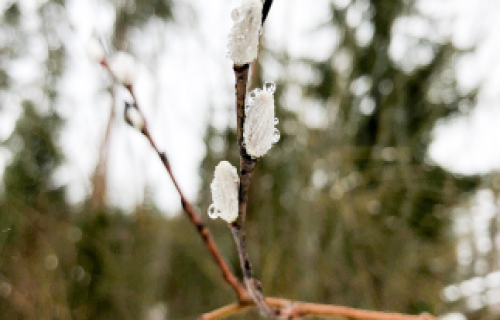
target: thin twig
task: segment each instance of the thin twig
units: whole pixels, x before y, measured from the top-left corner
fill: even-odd
[[[232,315],[234,315],[242,311],[253,304],[234,303],[220,308],[208,313],[206,313],[202,315],[197,319],[199,320],[211,320],[222,319]]]
[[[436,320],[436,318],[428,314],[416,315],[407,315],[396,313],[389,313],[356,309],[340,306],[299,302],[278,298],[266,298],[266,302],[270,306],[281,310],[280,315],[284,318],[289,319],[307,317],[341,317],[353,320]],[[245,301],[239,304],[232,304],[202,315],[198,320],[213,320],[222,319],[241,312],[254,305],[254,301]]]
[[[215,242],[211,233],[199,217],[194,208],[187,198],[186,198],[176,180],[171,168],[168,158],[164,152],[160,152],[153,139],[149,131],[147,126],[145,126],[142,132],[158,155],[169,175],[181,199],[181,203],[184,210],[193,224],[196,228],[199,234],[216,263],[219,267],[225,280],[234,290],[238,296],[238,300],[242,300],[248,296],[245,289],[234,275],[223,258]],[[137,102],[131,86],[128,86],[129,90],[135,101],[137,106]]]
[[[159,150],[151,135],[147,125],[146,120],[142,132],[158,155],[169,175],[181,199],[181,203],[184,210],[190,220],[195,227],[215,262],[221,271],[223,277],[228,284],[232,287],[236,294],[238,301],[243,301],[249,299],[247,291],[230,269],[221,254],[210,231],[201,220],[193,206],[185,196],[177,182],[173,173],[168,159],[165,153]],[[129,92],[137,108],[145,119],[144,115],[141,110],[132,85],[126,85],[125,87]],[[100,64],[111,74],[112,74],[106,59]]]

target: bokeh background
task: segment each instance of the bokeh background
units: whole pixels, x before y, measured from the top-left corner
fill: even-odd
[[[281,140],[259,163],[250,196],[248,234],[250,256],[266,294],[300,300],[415,314],[429,312],[448,320],[500,318],[500,174],[500,59],[500,2],[493,0],[275,0],[262,37],[261,53],[251,75],[250,88],[261,86],[263,81],[277,82],[276,104]],[[169,156],[179,183],[207,223],[230,266],[239,274],[238,261],[229,231],[222,222],[209,220],[205,213],[211,199],[209,188],[215,165],[223,159],[238,164],[235,134],[234,82],[231,62],[226,57],[226,39],[231,25],[230,12],[239,2],[234,0],[0,0],[0,319],[188,319],[233,301],[233,293],[224,282],[195,231],[182,214],[178,196],[149,143],[122,120],[126,91],[87,55],[86,46],[92,34],[102,38],[108,51],[125,50],[136,56],[140,69],[134,86],[156,142]],[[250,312],[234,318],[255,319],[258,314]]]

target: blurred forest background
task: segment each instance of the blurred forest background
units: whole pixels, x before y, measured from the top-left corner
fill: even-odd
[[[417,0],[372,1],[366,0],[328,1],[327,19],[314,21],[315,27],[311,34],[322,33],[335,39],[330,49],[313,41],[300,45],[314,51],[316,44],[328,53],[323,57],[297,59],[286,50],[274,50],[265,38],[250,81],[252,89],[268,79],[277,82],[276,104],[281,140],[258,164],[250,196],[248,234],[250,255],[267,295],[307,301],[416,314],[427,312],[450,319],[498,319],[500,312],[500,240],[497,195],[500,190],[500,177],[493,173],[466,176],[452,173],[434,163],[428,153],[436,123],[457,115],[468,115],[476,104],[479,87],[464,91],[457,84],[455,62],[474,48],[459,48],[448,35],[439,32],[440,16],[427,15]],[[126,139],[121,118],[122,98],[109,78],[100,90],[110,107],[100,110],[107,118],[94,145],[98,151],[86,199],[76,202],[68,200],[64,179],[58,179],[67,157],[61,146],[61,132],[69,115],[57,109],[65,90],[64,75],[69,64],[71,27],[65,0],[41,1],[6,1],[2,6],[0,30],[0,118],[14,105],[21,106],[16,116],[8,118],[12,130],[3,122],[0,152],[5,163],[0,202],[0,319],[189,319],[233,301],[233,293],[224,282],[195,231],[181,212],[166,212],[157,206],[152,193],[173,192],[145,187],[143,200],[129,210],[108,201],[113,139]],[[191,2],[160,0],[102,0],[113,12],[112,34],[108,35],[114,49],[130,51],[141,59],[141,49],[131,45],[133,39],[148,35],[152,24],[164,33],[189,33],[197,18]],[[240,275],[235,247],[225,224],[208,220],[205,211],[211,202],[210,185],[215,165],[222,160],[238,163],[234,125],[213,125],[221,109],[232,120],[235,113],[230,83],[222,108],[210,106],[208,125],[203,127],[206,150],[198,172],[200,183],[196,204],[232,268]],[[37,69],[38,79],[27,84],[18,79],[24,67]],[[402,41],[396,27],[406,23],[412,26]],[[276,0],[268,20],[277,18],[281,0]],[[149,166],[158,159],[151,157],[137,166]],[[222,6],[227,17],[236,2]],[[236,318],[257,318],[257,313],[249,312]],[[189,23],[176,13],[189,14]],[[169,179],[161,171],[156,179]],[[228,62],[224,71],[233,76]],[[287,23],[295,23],[292,14]],[[161,80],[155,85],[162,90]]]

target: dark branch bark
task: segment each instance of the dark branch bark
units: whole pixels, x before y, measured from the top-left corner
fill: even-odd
[[[266,20],[272,5],[273,1],[274,0],[265,0],[264,5],[263,3],[262,20],[262,25],[264,25],[265,21]]]

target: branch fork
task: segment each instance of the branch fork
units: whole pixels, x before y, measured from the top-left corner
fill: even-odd
[[[212,235],[178,185],[169,162],[167,155],[159,150],[150,133],[147,122],[137,100],[132,83],[122,83],[129,92],[136,108],[144,120],[143,127],[138,129],[146,138],[159,157],[170,177],[179,195],[183,209],[191,222],[195,227],[206,248],[219,268],[226,283],[232,288],[236,295],[237,302],[200,316],[199,320],[210,320],[221,319],[238,313],[252,306],[257,307],[262,316],[269,318],[289,319],[307,317],[305,316],[342,317],[357,320],[437,320],[429,314],[418,316],[360,310],[340,306],[295,302],[285,299],[265,297],[260,282],[254,278],[252,266],[248,256],[245,231],[246,215],[249,189],[257,161],[248,154],[243,143],[243,131],[245,120],[245,101],[247,90],[249,64],[234,65],[236,97],[238,147],[240,152],[240,181],[238,193],[238,219],[228,225],[235,241],[243,276],[243,285],[233,273],[224,259],[217,246]],[[112,75],[114,75],[106,58],[97,50],[92,48],[100,64]],[[262,9],[262,26],[264,23],[274,0],[265,0]]]

